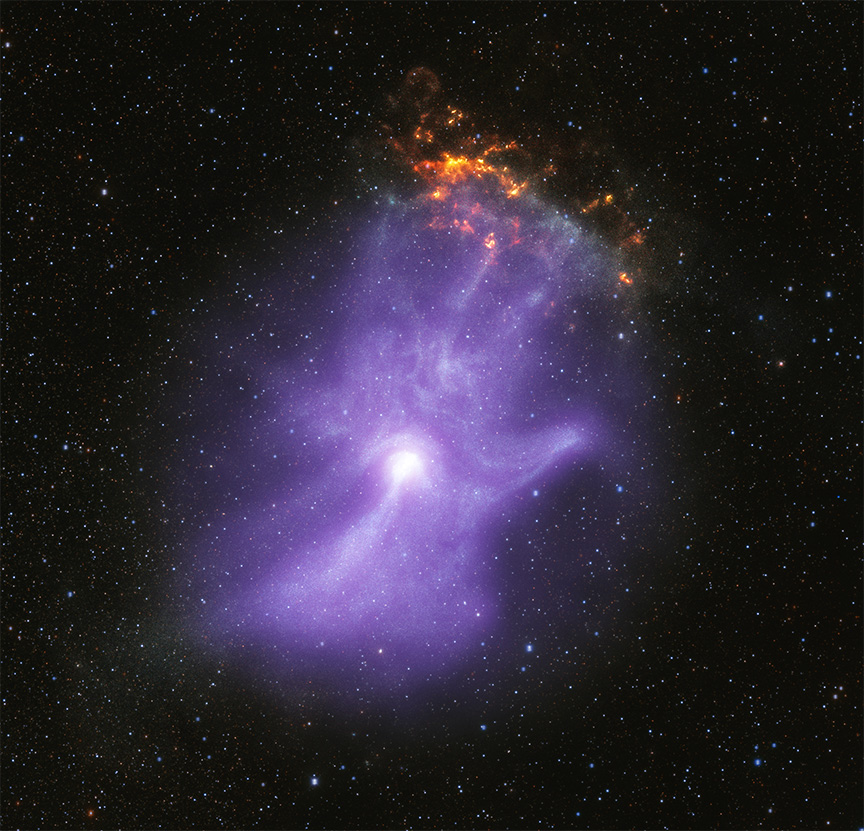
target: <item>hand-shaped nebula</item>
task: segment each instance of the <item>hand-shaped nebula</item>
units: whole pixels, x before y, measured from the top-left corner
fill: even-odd
[[[608,436],[599,403],[613,381],[601,359],[585,361],[593,347],[582,342],[569,313],[584,300],[610,294],[618,280],[617,271],[598,240],[530,195],[488,151],[474,158],[443,155],[441,163],[417,163],[430,187],[414,200],[370,209],[360,240],[362,253],[337,289],[330,339],[310,363],[304,358],[267,373],[272,404],[253,415],[226,413],[219,433],[240,434],[252,460],[263,435],[286,467],[257,487],[255,500],[231,498],[228,487],[196,543],[184,578],[201,635],[214,645],[295,675],[315,669],[343,679],[377,677],[382,685],[399,686],[433,678],[458,663],[502,623],[493,548],[507,522],[525,512],[539,490],[571,474],[578,462],[603,455]],[[242,453],[236,450],[235,478],[256,477],[254,463],[243,473]]]

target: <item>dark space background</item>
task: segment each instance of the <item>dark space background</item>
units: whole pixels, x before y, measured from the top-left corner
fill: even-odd
[[[3,281],[2,826],[8,828],[372,828],[376,827],[857,828],[862,824],[861,611],[862,476],[861,13],[856,3],[540,4],[6,3],[1,8]],[[417,65],[437,73],[446,96],[486,128],[555,158],[560,172],[544,198],[571,211],[595,187],[630,192],[627,212],[647,233],[638,304],[651,333],[668,423],[665,427],[666,504],[626,562],[627,604],[606,589],[603,636],[558,644],[518,694],[488,701],[488,731],[459,700],[442,700],[412,721],[380,709],[350,714],[287,695],[206,659],[173,619],[169,574],[185,538],[171,493],[172,449],[184,431],[163,417],[189,392],[206,353],[200,340],[226,314],[255,326],[255,292],[277,275],[292,296],[285,329],[317,311],[324,289],[305,278],[314,268],[333,285],[354,214],[403,181],[376,149],[390,96]]]

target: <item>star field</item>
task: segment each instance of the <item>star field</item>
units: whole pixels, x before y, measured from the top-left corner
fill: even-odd
[[[790,4],[33,4],[12,1],[1,19],[3,312],[2,824],[18,828],[861,828],[861,603],[861,41],[855,3]]]

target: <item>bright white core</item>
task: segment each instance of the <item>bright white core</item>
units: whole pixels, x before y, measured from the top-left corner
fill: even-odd
[[[394,485],[399,485],[407,480],[414,479],[422,473],[423,469],[423,462],[418,454],[407,450],[395,452],[389,459],[390,474]]]

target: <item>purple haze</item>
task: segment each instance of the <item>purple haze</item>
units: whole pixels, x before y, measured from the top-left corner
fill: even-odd
[[[262,391],[262,403],[214,406],[206,445],[222,472],[213,480],[190,483],[192,507],[209,512],[183,566],[182,586],[196,630],[213,648],[278,675],[329,677],[343,686],[362,681],[391,689],[426,683],[457,667],[503,625],[495,547],[508,523],[536,509],[538,501],[588,459],[604,458],[614,443],[609,386],[626,383],[627,373],[609,373],[614,354],[608,316],[580,330],[573,317],[580,304],[611,304],[618,270],[600,244],[578,226],[530,198],[496,198],[469,183],[456,188],[443,222],[441,206],[422,201],[373,210],[358,239],[363,253],[348,267],[329,305],[332,335],[291,362],[279,363],[275,354],[223,354],[224,365],[243,363],[244,384]],[[229,383],[226,369],[211,386]]]

